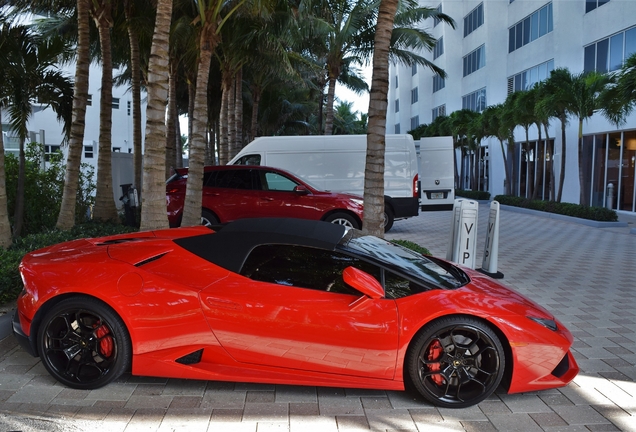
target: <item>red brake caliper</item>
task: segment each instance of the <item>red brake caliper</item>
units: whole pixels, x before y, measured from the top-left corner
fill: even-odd
[[[109,334],[109,330],[106,326],[102,325],[96,330],[95,334],[100,340],[99,346],[101,355],[107,358],[111,356],[113,351],[113,341],[111,336],[104,337]]]
[[[440,359],[444,351],[442,346],[438,340],[436,340],[430,344],[427,353],[427,361],[435,361]],[[440,374],[431,375],[431,379],[438,385],[444,384],[444,377]],[[440,363],[435,364],[429,364],[428,366],[429,370],[433,372],[440,371],[441,367]]]

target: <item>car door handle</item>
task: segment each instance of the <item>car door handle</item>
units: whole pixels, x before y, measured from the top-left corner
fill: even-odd
[[[263,197],[262,200],[267,201],[274,201],[274,198],[270,197]]]

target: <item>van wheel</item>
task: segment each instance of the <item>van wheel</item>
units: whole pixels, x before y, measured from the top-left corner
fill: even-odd
[[[389,231],[392,227],[394,222],[394,215],[392,209],[388,206],[385,205],[384,214],[384,231],[385,233]]]
[[[326,222],[342,225],[352,228],[356,229],[360,229],[359,225],[355,219],[351,216],[345,213],[334,213],[325,218]]]

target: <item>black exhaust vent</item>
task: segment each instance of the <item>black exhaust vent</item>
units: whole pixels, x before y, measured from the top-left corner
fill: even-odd
[[[200,349],[184,356],[180,358],[176,359],[176,362],[182,364],[188,365],[195,364],[199,363],[202,359],[203,349]]]

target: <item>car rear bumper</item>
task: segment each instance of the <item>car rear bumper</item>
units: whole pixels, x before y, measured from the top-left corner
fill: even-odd
[[[416,216],[418,216],[419,212],[419,199],[416,197],[409,197],[393,198],[387,196],[385,199],[386,202],[390,204],[394,212],[394,216],[396,219],[401,218],[406,218]]]

